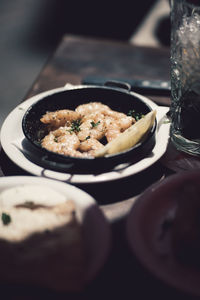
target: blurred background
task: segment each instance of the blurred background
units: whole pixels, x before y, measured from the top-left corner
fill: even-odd
[[[169,40],[168,0],[141,0],[138,2],[128,0],[118,1],[107,0],[95,1],[41,0],[17,0],[13,1],[5,0],[0,0],[0,59],[1,63],[0,94],[1,113],[0,114],[0,125],[11,110],[22,101],[42,68],[58,44],[62,36],[67,33],[92,37],[127,41],[133,44],[149,46],[159,46],[160,42],[163,46],[168,46]]]

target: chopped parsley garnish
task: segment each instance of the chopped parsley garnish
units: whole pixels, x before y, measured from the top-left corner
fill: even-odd
[[[1,218],[4,225],[8,225],[11,221],[11,219],[10,215],[6,214],[7,213],[2,213]]]
[[[92,128],[97,127],[100,123],[100,122],[99,120],[96,124],[94,121],[90,122],[92,127]]]
[[[134,110],[129,110],[129,113],[128,111],[127,116],[131,116],[131,117],[135,118],[136,122],[137,121],[145,116],[143,115],[145,114],[140,113],[142,112],[137,112],[133,109]]]
[[[54,138],[54,142],[58,143],[58,138]]]
[[[76,120],[73,120],[71,124],[71,129],[68,131],[73,132],[78,132],[82,129],[80,129],[81,121],[80,119]]]
[[[88,136],[84,139],[86,140],[90,139],[90,136]]]

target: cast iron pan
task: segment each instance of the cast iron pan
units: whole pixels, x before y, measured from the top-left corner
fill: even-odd
[[[46,133],[46,126],[39,119],[48,111],[55,111],[61,109],[69,109],[74,110],[78,105],[90,102],[100,102],[107,105],[112,109],[127,114],[130,110],[135,109],[135,111],[145,114],[152,110],[147,104],[130,92],[130,87],[126,84],[119,84],[115,82],[110,82],[103,86],[93,86],[83,85],[73,86],[66,90],[57,92],[43,98],[29,107],[29,108],[25,113],[22,123],[22,129],[30,147],[37,152],[37,163],[42,166],[56,171],[84,173],[96,173],[111,169],[115,166],[125,162],[135,161],[141,158],[141,155],[145,155],[151,151],[155,144],[155,139],[156,121],[144,141],[127,150],[117,154],[104,157],[94,158],[77,158],[54,153],[41,147],[40,142]]]

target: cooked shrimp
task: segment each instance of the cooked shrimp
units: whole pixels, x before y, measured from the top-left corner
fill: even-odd
[[[96,123],[97,122],[100,120],[100,121],[104,119],[105,118],[104,114],[103,114],[100,112],[91,112],[93,113],[89,113],[83,116],[82,120],[81,118],[81,123],[83,123],[89,119],[90,119],[94,122]]]
[[[88,157],[93,157],[96,150],[100,149],[104,147],[104,145],[97,140],[92,138],[90,138],[82,142],[81,143],[79,147],[79,150],[84,152],[88,154]]]
[[[104,146],[98,141],[105,137],[109,143],[110,142],[134,123],[135,123],[135,119],[120,112],[113,110],[106,105],[99,102],[91,102],[86,104],[80,105],[74,111],[65,109],[52,112],[48,112],[41,118],[41,122],[49,125],[49,130],[51,130],[47,136],[42,141],[42,147],[54,152],[75,157],[89,157],[94,156],[94,152]]]
[[[136,122],[135,119],[129,116],[126,116],[125,114],[125,116],[118,119],[117,121],[120,127],[121,132],[125,131],[127,129],[133,124]]]
[[[85,141],[88,137],[99,140],[104,137],[105,132],[104,117],[102,114],[94,113],[93,114],[85,115],[87,116],[83,117],[82,122],[79,128],[80,129],[77,135],[80,140],[81,141]]]
[[[99,102],[91,102],[89,103],[80,105],[74,110],[83,116],[96,112],[106,114],[107,111],[111,109],[106,105],[103,104]]]
[[[61,154],[71,155],[72,152],[74,157],[74,151],[79,147],[80,143],[80,142],[76,134],[69,131],[67,127],[60,127],[59,129],[52,131],[47,135],[43,138],[41,145],[48,150],[51,151]]]
[[[118,119],[117,117],[115,118],[108,116],[105,117],[105,135],[108,142],[109,142],[115,138],[122,132],[126,130],[128,128],[134,123],[134,119],[132,117],[128,117],[124,114],[119,113],[111,115],[116,116],[119,114],[121,115],[121,118]]]
[[[42,123],[49,124],[55,128],[57,128],[61,126],[68,126],[72,123],[70,122],[77,120],[81,118],[81,116],[78,112],[70,110],[65,109],[61,110],[58,110],[54,112],[48,112],[40,119]]]
[[[130,127],[134,122],[135,124],[135,119],[133,117],[129,116],[126,115],[126,114],[111,110],[107,112],[107,116],[108,116],[116,120],[120,127],[120,130],[123,131]]]
[[[81,143],[79,147],[79,150],[85,152],[92,150],[96,150],[101,148],[104,147],[102,143],[101,144],[98,140],[91,138],[88,139],[82,142]]]
[[[109,142],[115,138],[121,133],[120,128],[118,124],[115,119],[114,119],[110,117],[106,117],[105,120],[105,136],[108,142]]]

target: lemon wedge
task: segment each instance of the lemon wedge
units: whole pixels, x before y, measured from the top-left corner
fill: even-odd
[[[144,138],[146,133],[151,129],[154,123],[156,116],[156,110],[153,110],[145,115],[145,116],[135,123],[130,127],[110,142],[100,149],[95,152],[95,157],[101,157],[106,155],[119,153],[132,147],[135,145]]]

